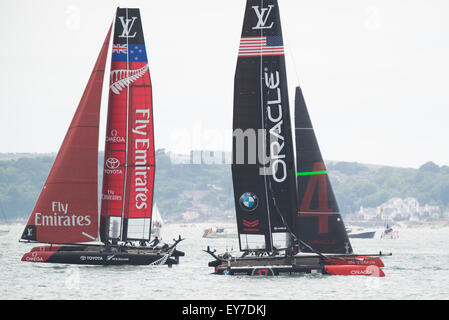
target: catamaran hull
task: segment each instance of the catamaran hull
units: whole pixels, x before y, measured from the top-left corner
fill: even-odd
[[[56,252],[69,251],[91,251],[98,252],[105,247],[101,245],[94,245],[91,244],[87,245],[53,245],[39,246],[32,248],[30,252],[40,251],[52,251]],[[152,253],[154,254],[160,252],[160,248],[155,249],[150,247],[131,247],[134,251],[136,250],[140,252],[148,253]],[[185,252],[175,249],[171,255],[179,264],[179,259],[181,256],[185,256]]]
[[[103,253],[92,251],[32,251],[27,253],[22,257],[22,261],[27,262],[50,263],[68,264],[87,265],[163,265],[161,264],[168,265],[178,264],[178,260],[168,254],[162,254],[142,253],[138,254],[132,253]]]
[[[161,247],[156,248],[146,247],[127,247],[118,251],[116,247],[106,247],[102,245],[88,244],[90,245],[52,245],[38,246],[33,248],[21,258],[25,262],[50,263],[72,264],[85,265],[168,265],[179,264],[179,258],[185,255],[184,252],[176,250],[176,245],[180,240],[173,245],[167,248]]]
[[[272,276],[279,275],[310,274],[349,275],[359,275],[381,277],[386,276],[381,269],[384,265],[380,258],[367,255],[360,256],[350,255],[342,255],[329,257],[325,259],[317,256],[297,256],[288,258],[282,257],[268,257],[234,258],[226,262],[217,260],[209,262],[209,266],[215,268],[214,274],[227,275]]]
[[[373,265],[369,266],[356,265],[309,265],[303,266],[288,265],[284,266],[270,266],[236,267],[220,266],[215,269],[215,274],[224,275],[237,275],[260,276],[298,275],[299,274],[317,274],[340,275],[358,275],[380,277],[384,277],[385,275],[383,271],[378,267]]]

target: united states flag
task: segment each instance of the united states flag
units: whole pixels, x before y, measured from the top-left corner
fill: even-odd
[[[281,36],[263,36],[261,37],[242,37],[240,43],[239,52],[238,56],[241,57],[272,56],[284,55],[283,41]]]

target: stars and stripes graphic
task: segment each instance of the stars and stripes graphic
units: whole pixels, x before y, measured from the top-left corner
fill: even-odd
[[[284,50],[282,36],[263,36],[259,37],[242,37],[240,43],[239,52],[238,57],[273,56],[284,55]]]
[[[114,44],[112,49],[112,53],[122,54],[121,53],[127,54],[128,52],[128,45],[126,44],[120,45],[122,44]]]

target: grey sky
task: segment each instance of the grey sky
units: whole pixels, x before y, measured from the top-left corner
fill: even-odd
[[[0,152],[57,152],[89,77],[117,5],[124,7],[140,7],[153,85],[156,147],[186,153],[191,149],[231,150],[233,80],[244,10],[244,1],[191,0],[149,1],[49,1],[1,0],[0,5],[0,20],[2,47],[0,51],[0,134]],[[324,158],[331,160],[352,161],[408,167],[416,167],[428,161],[449,165],[449,150],[447,140],[449,136],[449,41],[449,2],[445,0],[340,0],[279,0],[286,48],[290,97],[293,102],[294,85],[301,83]],[[102,115],[106,114],[107,90],[104,90]],[[104,146],[104,120],[99,145]]]

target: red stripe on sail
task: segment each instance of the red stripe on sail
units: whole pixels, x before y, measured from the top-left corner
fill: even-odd
[[[97,178],[99,115],[105,66],[112,25],[109,30],[83,95],[60,149],[23,234],[21,238],[40,242],[55,243],[67,243],[92,241],[97,237],[98,219],[98,193]]]
[[[152,211],[153,189],[155,170],[154,138],[153,127],[152,92],[149,70],[143,76],[131,84],[130,89],[130,97],[129,101],[130,105],[129,125],[130,129],[129,134],[129,153],[128,160],[129,168],[128,199],[128,210],[126,211],[125,218],[151,218]],[[131,62],[130,64],[132,69],[138,69],[142,68],[142,63]]]

